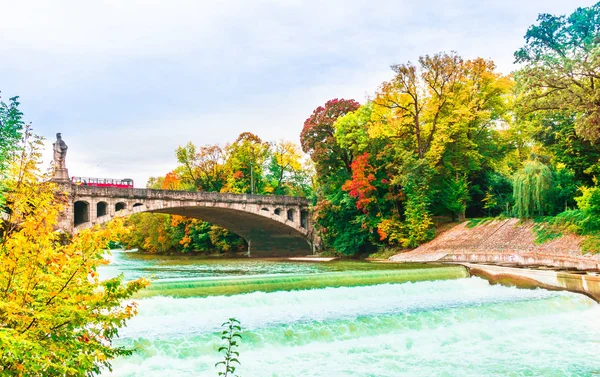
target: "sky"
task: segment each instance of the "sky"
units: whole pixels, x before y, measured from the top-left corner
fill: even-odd
[[[28,1],[0,0],[0,94],[3,100],[18,94],[26,121],[32,123],[35,132],[47,138],[46,163],[51,159],[51,144],[59,131],[69,147],[66,162],[71,176],[133,178],[137,187],[144,187],[149,177],[164,175],[176,167],[175,148],[191,141],[197,145],[231,143],[241,132],[250,131],[267,141],[290,140],[298,143],[303,124],[315,108],[333,98],[354,98],[361,103],[374,94],[380,84],[393,76],[389,65],[416,61],[420,55],[454,51],[465,58],[481,57],[495,60],[499,71],[507,74],[514,70],[513,53],[524,44],[523,35],[540,13],[569,14],[578,7],[593,5],[597,0],[367,0],[242,0],[236,1],[202,0]]]

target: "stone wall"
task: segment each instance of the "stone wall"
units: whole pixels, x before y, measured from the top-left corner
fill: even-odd
[[[493,283],[499,283],[518,286],[524,288],[539,287],[552,290],[565,290],[587,295],[600,303],[600,276],[596,273],[577,273],[560,271],[542,270],[536,270],[521,268],[515,268],[502,266],[486,265],[463,263],[469,270],[472,275],[481,277],[486,279]]]

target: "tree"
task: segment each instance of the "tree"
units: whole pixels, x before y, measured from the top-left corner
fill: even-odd
[[[225,151],[218,145],[206,145],[199,148],[198,159],[198,163],[197,167],[199,172],[202,189],[206,191],[215,192],[220,192],[226,182],[227,176],[225,165],[226,158]]]
[[[270,154],[267,177],[269,184],[268,193],[276,195],[294,195],[308,196],[311,194],[309,177],[307,171],[303,165],[302,156],[301,152],[297,144],[288,141],[282,140],[272,144]]]
[[[557,16],[543,13],[538,16],[538,23],[529,27],[525,36],[526,44],[515,53],[516,62],[526,64],[516,75],[522,83],[521,110],[525,112],[552,111],[564,111],[575,116],[575,128],[582,137],[593,142],[600,140],[600,98],[599,94],[600,76],[600,2],[588,8],[578,8],[569,16]]]
[[[563,164],[573,171],[575,181],[579,186],[592,185],[596,176],[600,173],[600,144],[591,142],[580,137],[575,130],[575,125],[576,117],[572,114],[565,112],[548,112],[532,114],[528,117],[530,122],[534,128],[532,134],[533,138],[540,143],[550,154],[554,164]]]
[[[224,189],[226,192],[259,194],[264,187],[263,176],[263,168],[269,152],[269,144],[265,142],[256,135],[249,132],[245,132],[240,134],[234,142],[226,148],[228,157],[226,163],[227,168],[231,173]]]
[[[183,231],[172,225],[173,220],[171,215],[150,213],[138,213],[130,216],[126,219],[126,224],[128,228],[128,232],[121,237],[121,243],[128,249],[136,249],[151,252],[165,252],[177,250],[181,245],[180,241],[184,238]]]
[[[360,104],[354,100],[334,99],[316,108],[305,122],[300,137],[302,150],[310,156],[316,172],[314,182],[317,203],[314,208],[316,228],[320,230],[323,247],[332,247],[337,251],[347,255],[352,255],[362,250],[369,242],[372,225],[367,224],[368,217],[357,207],[355,199],[341,188],[351,178],[353,161],[356,157],[355,150],[343,147],[339,143],[345,136],[345,132],[339,133],[336,128],[337,120],[359,108]],[[353,122],[349,120],[344,124]]]
[[[65,241],[63,234],[55,230],[60,212],[64,210],[63,199],[55,185],[39,172],[41,139],[33,136],[29,129],[25,129],[21,153],[11,162],[4,182],[7,187],[7,218],[0,220],[0,374],[4,376],[87,376],[98,374],[103,366],[110,368],[110,359],[131,353],[127,349],[112,346],[112,339],[118,335],[118,329],[137,312],[135,303],[122,303],[149,282],[143,279],[123,284],[121,276],[100,282],[97,271],[98,266],[107,263],[103,256],[109,240],[114,240],[122,229],[118,222],[110,223],[107,227],[84,230]]]
[[[177,147],[176,152],[177,161],[182,165],[180,170],[182,171],[180,175],[194,190],[198,190],[200,186],[200,181],[198,176],[197,167],[199,158],[197,148],[192,142],[188,142],[184,147]]]
[[[458,221],[463,221],[465,217],[465,213],[468,199],[469,199],[469,192],[467,183],[464,176],[457,176],[442,180],[440,196],[440,200],[444,207],[451,212],[453,221],[458,217]]]
[[[213,192],[220,192],[226,182],[227,174],[225,167],[225,153],[221,147],[217,145],[208,145],[197,147],[190,141],[185,147],[178,147],[176,151],[177,160],[181,164],[176,170],[177,174],[181,179],[183,188],[187,187],[194,190]]]
[[[305,153],[309,154],[316,166],[317,174],[323,177],[335,175],[339,169],[344,169],[347,174],[351,174],[351,164],[354,157],[351,152],[340,147],[336,141],[334,124],[337,119],[342,116],[357,109],[361,105],[354,100],[334,99],[326,102],[324,106],[317,107],[305,122],[300,137],[302,149]]]
[[[4,172],[7,163],[11,158],[21,137],[21,133],[24,125],[22,118],[22,113],[19,109],[18,97],[11,97],[8,104],[2,101],[0,96],[0,173]]]
[[[440,53],[432,56],[426,55],[419,58],[419,68],[411,63],[390,66],[396,75],[391,81],[383,83],[374,103],[381,108],[392,110],[383,113],[380,124],[383,132],[388,136],[405,138],[410,142],[414,141],[414,151],[420,160],[424,158],[434,143],[434,138],[440,127],[447,127],[442,120],[444,113],[451,104],[449,100],[449,95],[454,92],[462,73],[463,60],[455,54],[446,54]]]
[[[372,123],[373,102],[369,102],[361,106],[356,110],[339,117],[334,123],[335,137],[337,144],[344,150],[348,151],[349,154],[355,158],[365,152],[373,141],[368,134]]]
[[[388,139],[391,151],[387,170],[392,183],[390,187],[401,186],[406,201],[404,207],[408,245],[419,243],[431,236],[431,213],[464,217],[471,194],[471,183],[486,171],[493,170],[505,153],[500,145],[499,125],[506,123],[513,83],[511,79],[496,72],[494,62],[480,58],[465,61],[455,54],[440,53],[420,57],[417,64],[408,63],[391,66],[395,74],[392,80],[383,83],[375,98],[368,135],[372,137]]]
[[[351,165],[352,169],[352,179],[348,180],[342,187],[343,190],[348,192],[350,196],[356,199],[356,204],[357,208],[367,214],[370,206],[378,200],[376,198],[377,190],[373,183],[375,180],[374,168],[369,163],[369,153],[364,153],[356,158]]]
[[[147,182],[146,184],[146,188],[151,189],[157,190],[161,190],[162,189],[165,178],[166,177],[149,177]]]
[[[14,157],[24,124],[22,117],[22,113],[19,109],[18,97],[11,97],[8,104],[2,101],[0,96],[0,179],[2,179],[9,161]],[[2,209],[4,202],[4,193],[5,189],[0,180],[0,209]]]
[[[315,216],[321,239],[324,244],[345,255],[353,255],[359,252],[364,251],[366,246],[370,245],[369,239],[371,231],[369,225],[365,222],[366,217],[361,211],[356,208],[355,200],[346,191],[338,190],[329,193],[318,201],[314,208]]]
[[[522,219],[531,218],[536,215],[544,215],[548,193],[552,186],[552,171],[548,166],[536,160],[526,162],[523,168],[515,174],[513,180],[515,204],[515,214]]]
[[[161,185],[160,189],[163,190],[176,190],[180,189],[181,185],[181,180],[177,173],[175,172],[169,172],[164,178]]]

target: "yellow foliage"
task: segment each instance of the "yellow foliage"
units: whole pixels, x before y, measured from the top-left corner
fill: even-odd
[[[116,239],[123,229],[120,222],[109,223],[106,227],[84,230],[70,238],[56,229],[60,213],[66,209],[66,196],[38,170],[41,142],[28,128],[25,135],[25,144],[21,154],[9,167],[8,176],[2,183],[7,187],[7,214],[0,224],[0,376],[84,376],[97,371],[111,359],[126,352],[111,346],[111,340],[128,319],[136,314],[135,302],[123,307],[121,302],[149,283],[144,279],[122,284],[122,277],[101,281],[97,273],[98,266],[106,263],[104,256],[107,243]]]

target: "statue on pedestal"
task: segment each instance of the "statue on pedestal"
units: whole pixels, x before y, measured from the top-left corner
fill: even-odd
[[[66,156],[68,147],[64,141],[62,140],[61,133],[56,134],[57,139],[55,143],[53,143],[54,161],[54,181],[69,181],[68,171],[66,167]]]

